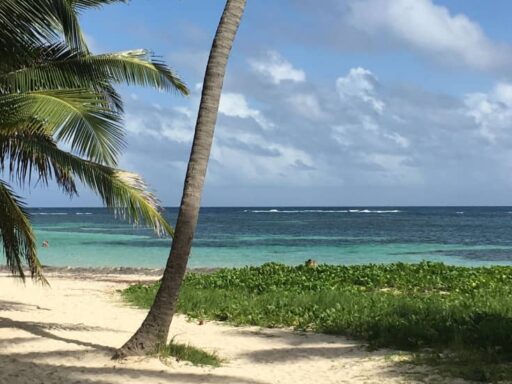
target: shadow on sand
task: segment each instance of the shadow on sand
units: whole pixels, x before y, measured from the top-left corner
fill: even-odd
[[[210,368],[198,369],[197,373],[179,372],[177,367],[161,365],[161,369],[148,369],[143,366],[139,367],[131,361],[114,362],[110,360],[114,350],[111,346],[93,342],[102,338],[95,332],[114,331],[108,328],[87,326],[83,324],[65,324],[15,320],[8,317],[9,312],[39,310],[39,308],[21,303],[0,301],[0,309],[4,311],[4,317],[0,317],[0,328],[9,328],[21,330],[30,334],[26,336],[14,335],[10,338],[0,339],[0,383],[18,384],[33,383],[58,384],[69,383],[98,384],[125,383],[166,383],[259,384],[272,384],[272,381],[263,381],[253,378],[226,374],[226,370],[222,371]],[[259,330],[238,328],[237,332],[249,337],[280,338],[290,347],[271,349],[263,349],[248,353],[241,353],[226,364],[226,368],[237,360],[247,360],[256,365],[261,364],[265,366],[287,362],[297,362],[314,357],[331,360],[338,363],[371,357],[381,357],[383,353],[369,353],[357,344],[349,342],[344,346],[337,343],[344,340],[323,335],[295,333],[284,330]],[[79,346],[86,349],[69,349],[64,347],[56,350],[41,351],[33,350],[26,352],[7,352],[11,345],[31,343],[41,339],[47,339]],[[414,371],[389,362],[378,375],[382,378],[410,379]],[[63,332],[91,332],[88,341],[62,336]],[[87,363],[89,356],[101,361],[100,366],[91,366]],[[316,342],[328,342],[334,340],[331,346],[314,346]],[[225,328],[226,336],[233,332],[232,328]],[[381,380],[376,377],[374,382]]]
[[[212,374],[208,373],[182,373],[163,370],[157,371],[153,370],[128,368],[121,365],[113,367],[92,367],[69,365],[62,365],[56,366],[46,363],[29,361],[37,357],[35,352],[28,354],[18,354],[12,357],[0,355],[0,366],[5,367],[12,366],[13,370],[5,369],[0,370],[0,382],[12,384],[23,383],[69,383],[92,384],[133,383],[157,382],[166,383],[188,383],[192,384],[199,383],[226,384],[264,384],[263,382],[234,376]],[[69,356],[73,354],[79,354],[83,355],[84,351],[59,351]],[[46,357],[46,353],[41,353],[42,357]]]
[[[8,311],[6,312],[13,311],[24,312],[32,310],[42,310],[49,311],[49,309],[48,308],[44,308],[36,305],[32,305],[21,303],[10,301],[0,300],[0,311]]]

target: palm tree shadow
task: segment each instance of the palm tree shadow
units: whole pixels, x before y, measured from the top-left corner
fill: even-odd
[[[281,348],[277,348],[261,350],[246,353],[240,356],[248,359],[253,362],[258,363],[278,363],[305,360],[314,357],[329,359],[359,358],[369,355],[360,348],[349,346],[333,346],[331,347],[303,347]]]
[[[68,365],[55,366],[44,362],[38,362],[37,359],[42,357],[47,358],[48,352],[37,352],[10,354],[9,356],[0,355],[0,366],[8,368],[0,370],[0,383],[30,382],[37,377],[46,377],[50,374],[54,382],[78,382],[85,384],[138,383],[144,383],[150,381],[183,384],[187,383],[192,384],[206,383],[219,384],[271,384],[266,382],[236,376],[220,375],[209,373],[182,373],[163,370],[137,369],[120,365],[109,367],[95,367]],[[68,350],[50,352],[50,356],[63,356],[80,358],[85,351]]]
[[[11,301],[4,300],[0,300],[0,311],[5,311],[9,312],[14,311],[23,312],[36,309],[39,310],[43,310],[47,311],[51,309],[41,307],[37,305],[33,305],[22,303]]]
[[[348,338],[344,336],[318,333],[307,331],[301,331],[279,328],[255,328],[257,327],[245,328],[242,327],[238,328],[227,327],[223,332],[230,336],[235,335],[242,335],[250,337],[256,337],[266,339],[277,339],[286,344],[292,346],[301,346],[305,344],[314,344],[318,343],[325,344],[337,344],[342,343],[345,345],[353,347],[359,347],[365,345],[357,340]]]
[[[14,328],[19,329],[40,337],[54,340],[66,343],[70,343],[86,347],[113,353],[115,349],[111,347],[99,344],[59,336],[49,331],[50,330],[67,331],[99,331],[106,330],[113,331],[109,329],[100,327],[92,327],[81,324],[69,324],[47,323],[41,322],[19,321],[13,320],[9,318],[0,317],[0,328]]]

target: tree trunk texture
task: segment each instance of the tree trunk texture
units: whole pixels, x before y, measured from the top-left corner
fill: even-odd
[[[227,0],[223,13],[214,38],[210,53],[205,75],[193,142],[187,170],[182,198],[170,254],[157,295],[153,304],[145,320],[137,331],[116,353],[114,358],[120,358],[130,355],[140,355],[154,352],[158,346],[167,342],[169,330],[175,311],[180,288],[185,274],[199,213],[202,191],[210,154],[221,94],[228,58],[245,8],[246,0]]]

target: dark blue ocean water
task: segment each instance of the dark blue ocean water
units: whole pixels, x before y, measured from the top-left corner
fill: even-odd
[[[205,267],[255,265],[270,261],[298,265],[311,257],[322,263],[350,264],[363,263],[383,263],[396,261],[417,262],[422,260],[441,261],[452,264],[465,265],[512,264],[512,207],[368,207],[254,208],[243,207],[239,208],[202,208],[190,263],[190,267]],[[40,257],[44,265],[67,266],[102,266],[163,267],[169,251],[170,239],[159,239],[149,230],[132,226],[115,218],[104,208],[39,208],[30,210],[39,243],[48,239],[50,248],[40,248]],[[166,213],[171,223],[175,223],[177,208],[169,208]]]

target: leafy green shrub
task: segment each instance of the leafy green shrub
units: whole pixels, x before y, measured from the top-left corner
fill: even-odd
[[[158,348],[157,355],[164,358],[170,356],[175,357],[178,361],[180,360],[187,361],[197,366],[207,366],[220,367],[222,360],[214,353],[210,353],[197,348],[189,344],[177,343],[173,338],[169,344],[162,346]]]
[[[297,329],[348,336],[365,340],[373,347],[392,347],[410,350],[434,349],[441,352],[445,350],[471,352],[480,356],[482,362],[490,360],[512,362],[512,267],[501,266],[474,268],[450,266],[439,263],[424,262],[419,264],[360,265],[346,266],[320,265],[314,268],[299,266],[294,267],[273,263],[237,269],[223,269],[211,274],[188,273],[184,282],[177,309],[190,317],[213,319],[239,325],[245,324],[269,327],[291,326]],[[150,306],[159,285],[155,284],[150,286],[134,285],[122,292],[127,301],[145,308]],[[472,364],[472,371],[489,372]]]

